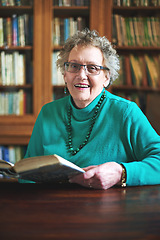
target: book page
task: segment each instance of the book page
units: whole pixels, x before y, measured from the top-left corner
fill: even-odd
[[[62,165],[64,165],[77,170],[81,172],[86,172],[84,170],[71,162],[55,154],[54,156],[56,156]]]
[[[57,164],[59,161],[55,155],[50,155],[46,156],[39,156],[27,158],[21,160],[16,163],[15,162],[14,168],[17,173],[18,173],[31,170],[39,168],[44,166],[49,165]]]
[[[15,165],[11,163],[4,160],[1,160],[0,158],[0,170],[12,168],[11,167]]]

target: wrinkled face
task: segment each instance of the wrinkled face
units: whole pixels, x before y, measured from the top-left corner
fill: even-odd
[[[102,91],[104,87],[106,87],[109,83],[110,78],[109,76],[109,72],[105,70],[100,70],[100,73],[97,75],[92,74],[88,74],[84,67],[81,67],[79,71],[75,73],[70,72],[66,71],[64,73],[64,80],[77,108],[83,108],[90,104]],[[77,63],[85,65],[91,64],[93,65],[104,66],[103,63],[103,56],[101,50],[93,46],[82,46],[80,45],[73,48],[70,53],[69,56],[68,62]]]

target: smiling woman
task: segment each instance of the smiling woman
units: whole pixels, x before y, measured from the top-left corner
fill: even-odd
[[[61,71],[70,94],[71,95],[47,104],[43,107],[36,121],[25,157],[56,154],[74,163],[80,167],[84,168],[85,172],[70,179],[70,181],[88,187],[99,189],[107,189],[117,184],[122,186],[147,185],[160,184],[160,138],[154,130],[145,116],[135,103],[114,95],[105,90],[118,77],[119,61],[117,54],[106,37],[100,37],[96,31],[91,31],[86,29],[78,32],[67,40],[58,57],[57,66]]]
[[[75,106],[78,108],[83,108],[87,106],[102,92],[103,88],[108,86],[110,79],[110,73],[105,69],[109,69],[107,67],[103,66],[103,56],[101,51],[99,48],[92,46],[84,46],[79,45],[74,47],[71,51],[69,55],[68,62],[63,64],[65,65],[64,79],[70,93],[74,101]],[[67,63],[68,67],[65,67]]]

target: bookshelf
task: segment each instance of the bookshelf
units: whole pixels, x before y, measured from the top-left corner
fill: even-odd
[[[133,100],[137,102],[137,103],[148,118],[155,129],[160,135],[160,127],[158,127],[156,122],[158,122],[159,118],[157,113],[159,110],[158,104],[151,107],[150,100],[148,99],[152,99],[152,103],[157,101],[159,95],[160,99],[160,74],[159,70],[160,58],[160,47],[159,43],[160,31],[160,20],[159,16],[160,10],[160,1],[114,1],[114,3],[112,6],[112,41],[116,48],[119,56],[123,58],[122,65],[124,69],[120,78],[116,83],[112,85],[111,90],[114,93]],[[151,111],[155,114],[156,118],[150,115]],[[155,108],[153,112],[150,108]]]
[[[41,36],[42,34],[42,24],[41,26],[42,18],[42,0],[36,0],[32,1],[25,1],[25,5],[15,6],[0,6],[0,18],[6,19],[9,18],[13,19],[13,15],[19,17],[19,16],[28,15],[33,18],[33,27],[29,27],[33,29],[33,41],[24,44],[20,44],[14,45],[12,41],[10,44],[5,42],[1,45],[0,49],[0,53],[4,52],[5,55],[17,53],[22,54],[30,57],[29,64],[33,64],[33,72],[29,78],[33,80],[23,83],[14,83],[6,84],[6,82],[0,84],[0,93],[16,93],[20,91],[30,95],[29,103],[30,111],[21,114],[17,114],[13,113],[9,114],[7,113],[0,115],[0,145],[11,145],[9,144],[17,145],[27,145],[31,134],[34,123],[38,113],[41,107],[41,100],[42,90],[41,84],[42,80],[41,68],[42,64],[42,50],[41,52],[42,40]],[[27,67],[25,70],[29,73]],[[16,60],[15,64],[16,66],[17,62]]]
[[[33,16],[33,44],[30,44],[22,46],[16,46],[10,45],[0,46],[0,53],[3,52],[6,54],[11,53],[18,52],[28,56],[33,66],[32,81],[19,85],[14,84],[10,85],[4,85],[0,84],[0,93],[5,92],[9,92],[22,90],[26,94],[29,92],[31,96],[30,111],[18,115],[14,114],[4,114],[0,115],[0,145],[27,145],[37,116],[42,106],[46,103],[52,101],[53,97],[53,93],[62,96],[63,94],[64,84],[52,84],[53,73],[52,70],[52,61],[53,53],[59,51],[62,45],[53,43],[53,20],[56,18],[64,18],[68,19],[72,17],[74,19],[80,17],[85,19],[85,24],[91,29],[96,29],[101,35],[105,35],[111,42],[113,39],[113,24],[112,17],[114,13],[125,18],[130,17],[155,17],[159,16],[160,10],[160,6],[117,6],[113,3],[117,1],[107,0],[90,0],[88,5],[82,6],[59,6],[55,5],[53,0],[33,0],[33,3],[19,6],[0,6],[0,18],[6,18],[15,15],[19,15],[28,14]],[[142,97],[146,101],[143,103],[146,107],[149,98],[156,97],[160,95],[160,84],[155,89],[151,86],[140,86],[125,84],[116,84],[111,86],[109,90],[114,93],[126,96],[131,95],[137,95]],[[129,54],[133,54],[143,56],[146,54],[157,56],[160,54],[160,46],[129,46],[116,44],[115,46],[120,56],[129,58]],[[131,73],[130,70],[126,69],[126,73],[127,79],[131,77]],[[160,120],[158,114],[155,122]]]

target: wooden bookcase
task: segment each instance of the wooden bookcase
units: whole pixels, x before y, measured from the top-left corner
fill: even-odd
[[[19,89],[26,89],[29,87],[32,93],[32,114],[26,114],[21,116],[11,115],[0,115],[0,144],[3,145],[13,144],[24,145],[28,143],[36,117],[42,105],[42,99],[41,101],[42,91],[42,33],[42,0],[33,0],[33,6],[0,6],[0,17],[10,17],[14,14],[33,14],[33,46],[22,46],[14,47],[10,46],[0,47],[0,51],[5,51],[6,53],[10,51],[31,51],[33,60],[33,82],[32,86],[23,85],[21,86],[0,86],[0,91],[7,91]]]
[[[59,49],[52,44],[52,19],[56,16],[76,16],[80,15],[86,17],[88,22],[88,27],[91,29],[96,29],[101,35],[105,35],[111,42],[112,38],[112,13],[125,14],[129,11],[133,16],[135,13],[142,14],[142,13],[149,14],[160,13],[160,7],[115,7],[112,0],[90,0],[90,5],[87,7],[61,7],[53,6],[53,0],[33,0],[33,6],[26,6],[0,7],[0,16],[10,16],[13,14],[18,14],[19,12],[26,13],[33,13],[33,46],[17,47],[18,48],[8,47],[9,48],[0,47],[0,51],[18,50],[19,51],[32,51],[33,57],[33,82],[32,86],[15,86],[18,88],[23,88],[24,90],[28,87],[31,88],[32,94],[32,106],[33,110],[31,114],[26,114],[21,116],[9,115],[0,115],[0,145],[6,145],[13,144],[24,145],[28,144],[36,118],[42,106],[46,103],[52,100],[53,91],[57,91],[58,88],[63,88],[63,86],[55,87],[57,86],[52,86],[52,52]],[[160,47],[139,48],[135,47],[122,47],[116,46],[117,50],[119,54],[127,54],[131,52],[153,52],[160,53]],[[142,91],[154,93],[154,91],[159,93],[159,89],[155,90],[151,89],[138,89],[133,87],[123,86],[117,86],[115,87],[111,87],[111,91],[115,92],[116,91],[136,91],[134,92]],[[6,92],[9,87],[7,86],[0,86],[1,93],[5,89]]]
[[[160,106],[160,74],[159,69],[157,69],[158,75],[158,82],[156,87],[152,86],[147,83],[147,73],[146,68],[143,72],[142,78],[145,79],[145,85],[142,79],[142,84],[139,86],[135,84],[127,83],[123,85],[111,85],[111,91],[116,94],[124,94],[127,96],[135,95],[139,97],[142,105],[140,106],[142,110],[148,118],[155,130],[160,134],[160,128],[159,124],[160,118],[159,110]],[[125,6],[120,6],[112,5],[112,13],[121,16],[125,19],[125,18],[136,19],[140,19],[140,18],[144,19],[158,18],[160,22],[160,6],[156,5],[156,6],[151,5],[152,1],[148,1],[148,5],[146,6],[138,5],[140,6],[131,6],[133,5]],[[153,44],[144,44],[144,46],[140,46],[136,45],[127,46],[122,44],[121,45],[117,44],[115,47],[119,55],[120,56],[124,56],[129,59],[129,56],[132,55],[144,58],[145,54],[157,57],[159,56],[159,60],[158,63],[160,63],[160,44],[151,45]],[[131,82],[131,78],[132,74],[131,72],[131,68],[128,61],[126,65],[126,70],[125,74],[126,82]],[[149,31],[151,31],[148,25],[148,35],[150,35]],[[159,27],[159,37],[160,35],[160,25]],[[112,29],[113,31],[113,26]]]

